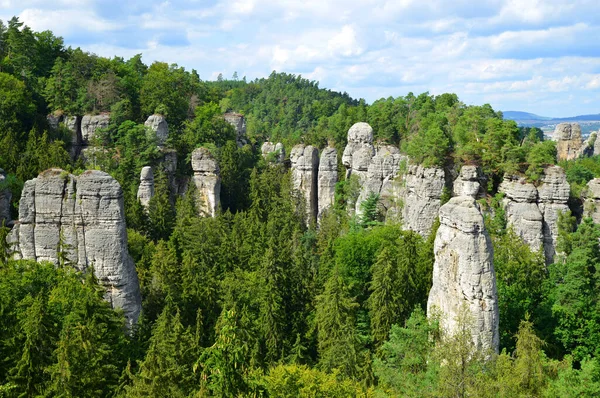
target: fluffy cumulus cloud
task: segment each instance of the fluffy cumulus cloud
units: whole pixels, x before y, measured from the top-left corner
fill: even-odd
[[[453,0],[368,0],[357,2],[338,0],[165,0],[152,1],[130,0],[0,0],[0,19],[6,20],[15,15],[35,30],[51,30],[64,37],[67,45],[78,46],[104,56],[129,56],[142,53],[146,62],[165,61],[196,69],[204,79],[212,79],[220,73],[229,77],[235,72],[250,79],[267,76],[274,70],[298,74],[320,81],[320,86],[347,92],[355,97],[373,101],[379,98],[428,91],[434,94],[454,92],[468,104],[489,103],[499,110],[522,110],[550,116],[564,116],[587,113],[600,113],[600,8],[597,0]]]

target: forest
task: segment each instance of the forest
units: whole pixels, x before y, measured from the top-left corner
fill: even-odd
[[[130,59],[101,57],[78,48],[70,48],[50,31],[34,32],[16,18],[0,23],[0,166],[7,174],[0,187],[12,192],[11,217],[16,220],[24,182],[55,166],[77,175],[88,169],[104,170],[117,180],[123,188],[128,246],[139,278],[143,312],[134,328],[126,328],[123,312],[112,308],[93,272],[61,264],[13,259],[7,242],[8,226],[0,227],[0,396],[15,397],[597,397],[600,391],[600,226],[581,215],[582,193],[588,181],[600,176],[600,156],[561,162],[571,186],[568,212],[560,216],[557,257],[546,265],[543,251],[534,251],[507,225],[498,188],[505,173],[518,174],[537,185],[546,166],[556,164],[556,145],[535,128],[521,128],[488,105],[467,106],[454,94],[431,95],[427,93],[382,98],[369,104],[296,75],[274,72],[268,77],[250,81],[236,76],[209,81],[179,65],[156,62],[145,66],[140,53]],[[257,150],[264,141],[282,142],[288,152],[295,143],[335,147],[341,159],[349,128],[358,121],[372,125],[377,143],[396,144],[416,165],[453,169],[476,164],[487,177],[486,195],[480,202],[493,246],[500,322],[500,353],[472,352],[469,332],[471,319],[466,315],[456,320],[462,332],[447,337],[435,315],[425,313],[434,264],[433,246],[438,222],[427,237],[403,229],[401,223],[385,222],[378,211],[376,196],[362,202],[359,217],[348,211],[348,202],[358,194],[339,161],[334,205],[318,223],[307,221],[302,200],[292,186],[287,162],[272,164]],[[191,152],[198,147],[208,147],[218,160],[221,172],[221,205],[216,217],[199,217],[192,187],[183,195],[172,195],[156,141],[147,134],[143,121],[154,113],[166,116],[170,128],[166,146],[178,153],[177,176],[191,175]],[[67,127],[51,128],[47,116],[110,113],[110,123],[93,142],[99,149],[92,164],[71,157],[72,139]],[[155,193],[146,210],[136,198],[141,167],[150,165],[155,169]],[[246,116],[248,145],[237,146],[235,129],[221,117],[224,112],[238,112]]]

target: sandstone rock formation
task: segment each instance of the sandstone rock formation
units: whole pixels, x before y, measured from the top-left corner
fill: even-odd
[[[85,115],[81,120],[81,138],[85,143],[89,143],[97,134],[98,130],[103,129],[108,127],[110,122],[110,114],[106,113],[96,115]]]
[[[308,222],[315,219],[318,211],[317,202],[317,189],[318,181],[319,157],[318,149],[310,145],[306,146],[302,144],[298,144],[292,148],[290,156],[292,175],[292,187],[303,195],[306,201],[306,210],[308,218]]]
[[[122,190],[118,182],[109,175],[100,171],[87,171],[77,177],[58,169],[51,169],[42,173],[36,178],[25,182],[20,202],[19,218],[10,234],[8,241],[16,252],[16,257],[41,261],[48,261],[58,264],[61,260],[60,252],[65,253],[67,263],[81,270],[85,270],[92,266],[99,281],[106,289],[106,298],[115,308],[122,308],[130,325],[137,321],[141,308],[141,300],[137,275],[134,264],[128,252]]]
[[[373,129],[368,123],[360,122],[355,124],[349,129],[347,139],[347,145],[343,153],[342,162],[346,168],[346,177],[356,175],[362,183],[366,177],[371,160],[375,154],[375,149],[373,145]]]
[[[547,264],[554,260],[556,241],[558,234],[558,221],[559,213],[568,211],[569,186],[563,169],[558,166],[546,167],[539,187],[527,182],[524,177],[506,175],[498,190],[506,195],[503,201],[507,222],[531,249],[536,251],[543,248]]]
[[[8,225],[11,220],[10,207],[11,203],[12,195],[11,191],[5,187],[2,186],[6,179],[6,175],[3,169],[0,169],[0,227],[4,225]]]
[[[63,118],[64,126],[71,132],[71,150],[70,154],[73,159],[76,159],[80,154],[84,145],[82,136],[81,127],[82,118],[78,116],[67,116]]]
[[[589,181],[585,190],[583,194],[584,200],[584,211],[583,215],[586,217],[591,217],[596,224],[600,224],[600,178],[596,178]]]
[[[401,154],[397,147],[390,145],[381,145],[376,147],[375,154],[371,159],[368,165],[366,176],[364,176],[359,196],[356,205],[356,214],[361,214],[361,204],[365,200],[373,193],[379,195],[381,205],[386,213],[391,208],[397,205],[396,185],[401,183],[396,180],[402,162],[407,162],[408,158]]]
[[[557,142],[557,160],[571,160],[579,157],[585,149],[585,146],[582,138],[580,125],[577,123],[561,123],[557,125],[553,134],[553,140]]]
[[[445,174],[443,169],[437,168],[425,168],[419,165],[410,165],[404,177],[404,187],[401,196],[403,203],[402,214],[403,228],[414,231],[425,237],[429,235],[437,217],[445,184]]]
[[[144,208],[147,208],[151,198],[154,196],[154,177],[152,167],[146,166],[142,168],[140,175],[140,183],[137,194],[137,198],[140,202]]]
[[[457,318],[463,308],[467,308],[472,321],[471,334],[475,349],[484,352],[499,351],[499,318],[496,283],[493,261],[493,247],[489,236],[485,228],[483,217],[474,199],[468,195],[451,198],[439,211],[440,225],[435,238],[434,249],[435,260],[433,272],[433,284],[429,295],[427,307],[430,315],[437,309],[442,315],[441,326],[450,336],[458,330]]]
[[[462,167],[458,177],[453,184],[453,196],[470,196],[476,199],[483,197],[485,195],[485,191],[482,185],[485,181],[480,170],[475,166],[468,165]]]
[[[168,137],[169,133],[168,125],[164,115],[154,114],[148,117],[144,124],[154,134],[158,146],[164,146]]]
[[[197,189],[199,213],[202,215],[214,217],[220,204],[220,195],[221,185],[220,170],[217,161],[207,148],[198,148],[193,151],[191,160],[192,168],[194,172],[193,181]]]
[[[239,147],[245,146],[248,142],[246,136],[246,123],[245,118],[242,114],[236,113],[224,113],[223,118],[235,128],[236,132],[236,141]]]
[[[268,160],[272,160],[276,163],[282,163],[285,159],[285,150],[284,146],[280,143],[264,142],[261,147],[261,153],[264,159]]]
[[[318,209],[317,218],[320,219],[325,211],[329,208],[333,206],[335,193],[335,186],[338,180],[337,161],[337,152],[335,148],[331,147],[327,147],[322,151],[319,163],[317,189],[318,196],[317,201]]]

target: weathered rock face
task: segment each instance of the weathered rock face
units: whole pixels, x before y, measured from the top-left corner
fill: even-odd
[[[19,218],[8,239],[16,251],[17,258],[31,259],[39,261],[49,261],[59,265],[59,250],[65,253],[68,262],[73,264],[77,269],[84,270],[93,265],[95,275],[106,290],[106,298],[114,307],[123,309],[130,325],[137,321],[141,308],[141,300],[137,275],[133,262],[128,252],[122,190],[118,182],[109,175],[100,171],[88,171],[77,177],[58,169],[51,169],[42,173],[36,178],[25,183],[20,202]]]
[[[81,137],[84,142],[88,143],[95,137],[98,130],[108,127],[110,122],[110,114],[104,113],[97,115],[85,115],[81,120]]]
[[[477,199],[484,196],[485,192],[482,186],[485,180],[480,170],[475,166],[463,166],[460,171],[460,174],[453,184],[453,196],[470,196]]]
[[[246,123],[245,119],[243,115],[238,113],[224,113],[223,118],[235,128],[236,132],[236,141],[239,147],[245,146],[248,142],[246,136]]]
[[[78,116],[67,116],[63,119],[65,127],[71,132],[71,152],[70,154],[73,159],[75,159],[80,155],[83,145],[83,140],[82,136],[81,129],[82,118]]]
[[[361,203],[368,198],[370,194],[374,193],[379,195],[381,205],[386,213],[391,208],[397,205],[396,185],[401,183],[394,180],[397,178],[401,163],[409,161],[407,157],[401,154],[397,147],[390,145],[382,145],[376,147],[375,156],[372,157],[368,166],[366,175],[363,179],[360,193],[356,206],[356,214],[361,214]]]
[[[285,159],[285,150],[284,146],[280,143],[264,142],[261,147],[261,153],[264,159],[270,160],[270,159],[275,161],[275,163],[282,163]]]
[[[322,151],[319,163],[317,188],[318,194],[317,202],[318,206],[318,212],[317,216],[320,220],[325,211],[333,205],[335,193],[335,186],[338,180],[337,161],[337,152],[335,148],[327,147]]]
[[[5,181],[6,175],[3,169],[0,169],[0,226],[7,225],[11,220],[10,207],[12,196],[12,192],[8,189],[3,189],[2,185]]]
[[[318,211],[317,202],[319,159],[319,154],[318,149],[310,145],[306,146],[302,144],[298,144],[292,148],[290,156],[292,175],[292,184],[293,188],[302,194],[306,201],[306,210],[308,218],[308,222],[315,219]]]
[[[152,131],[156,138],[157,144],[159,146],[164,146],[168,137],[169,133],[168,125],[166,120],[164,116],[157,114],[153,114],[148,117],[144,124],[148,128]]]
[[[144,207],[147,208],[151,198],[154,196],[154,179],[152,167],[146,166],[142,168],[140,176],[140,183],[137,194],[137,198]]]
[[[192,152],[192,168],[194,172],[193,181],[197,189],[199,212],[202,215],[214,217],[220,204],[220,195],[221,185],[220,170],[216,160],[207,148],[198,148]]]
[[[445,174],[443,169],[437,168],[425,168],[419,165],[410,165],[404,177],[404,186],[401,196],[403,200],[402,217],[404,228],[414,231],[425,237],[429,235],[437,217],[445,184]]]
[[[451,335],[457,332],[457,317],[463,308],[467,308],[472,320],[471,333],[475,350],[499,352],[499,318],[496,283],[493,262],[493,247],[489,236],[485,228],[483,217],[474,199],[468,195],[451,198],[439,211],[440,225],[435,238],[434,249],[435,260],[433,272],[433,284],[429,295],[427,307],[430,315],[434,309],[441,311],[441,324],[444,330]]]
[[[373,129],[368,123],[360,122],[355,124],[349,129],[347,139],[347,145],[343,153],[342,162],[347,169],[346,176],[355,175],[359,177],[361,184],[367,176],[368,168],[372,158],[375,156],[375,149],[373,145]]]
[[[584,204],[584,211],[583,215],[586,217],[591,217],[596,224],[600,224],[600,178],[596,178],[589,181],[583,195],[585,199]]]
[[[551,263],[556,252],[556,242],[558,235],[558,218],[560,213],[568,211],[568,201],[570,188],[563,169],[558,166],[552,166],[545,169],[544,174],[539,187],[527,182],[524,177],[506,176],[498,190],[506,195],[503,202],[508,224],[513,227],[516,234],[535,251],[543,249],[547,263]]]
[[[585,146],[582,138],[580,125],[577,123],[561,123],[557,125],[553,134],[553,140],[557,142],[557,160],[571,160],[579,157],[585,149]]]

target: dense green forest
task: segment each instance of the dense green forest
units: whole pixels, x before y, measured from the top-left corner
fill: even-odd
[[[193,70],[160,62],[145,66],[139,54],[128,60],[117,57],[109,59],[68,47],[50,32],[34,32],[14,18],[0,25],[0,166],[8,175],[0,187],[12,190],[14,219],[23,182],[54,166],[75,173],[90,167],[104,170],[118,180],[124,190],[129,250],[135,262],[143,297],[143,313],[134,330],[126,329],[123,314],[104,301],[102,288],[91,272],[80,273],[68,267],[9,258],[5,241],[9,228],[0,228],[0,396],[15,397],[237,397],[368,397],[372,396],[449,397],[576,397],[600,395],[600,225],[567,215],[561,218],[558,261],[546,266],[543,253],[532,252],[506,224],[497,190],[504,173],[518,173],[538,182],[544,166],[556,163],[555,143],[544,140],[540,130],[521,128],[488,105],[467,106],[453,94],[411,94],[380,99],[371,104],[319,87],[317,82],[280,72],[251,82],[236,78],[205,81]],[[470,350],[469,317],[458,319],[462,332],[447,338],[435,317],[424,314],[432,277],[434,228],[428,238],[401,229],[401,225],[381,222],[368,200],[361,218],[349,215],[346,204],[357,188],[342,178],[336,188],[336,203],[317,226],[306,223],[302,200],[292,188],[285,164],[267,164],[256,147],[266,140],[283,142],[287,149],[299,142],[323,147],[329,143],[343,152],[349,127],[362,120],[373,126],[376,142],[396,144],[418,164],[451,168],[466,164],[478,165],[488,177],[486,225],[493,242],[500,311],[500,354],[474,353]],[[177,174],[191,174],[190,153],[199,146],[208,146],[219,160],[222,180],[221,209],[215,218],[198,217],[193,191],[178,198],[171,194],[156,143],[146,132],[143,121],[154,112],[167,116],[170,132],[167,147],[178,152]],[[51,129],[46,116],[95,114],[110,111],[110,123],[93,144],[103,148],[92,165],[70,158],[71,137],[67,128]],[[582,186],[600,173],[600,159],[591,158],[564,163],[576,206]],[[149,165],[156,167],[156,191],[146,212],[136,198],[140,168]],[[234,129],[220,116],[229,110],[246,115],[249,145],[238,147]]]

